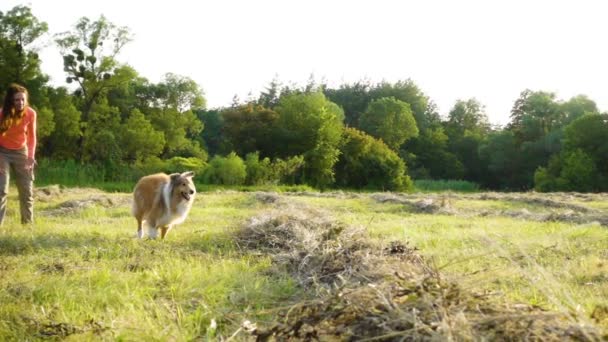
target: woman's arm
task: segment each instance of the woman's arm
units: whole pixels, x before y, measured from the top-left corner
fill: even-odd
[[[27,137],[28,159],[30,160],[35,160],[35,156],[37,140],[36,130],[37,128],[37,113],[33,109],[29,109],[31,110],[32,117],[28,125],[27,130]]]

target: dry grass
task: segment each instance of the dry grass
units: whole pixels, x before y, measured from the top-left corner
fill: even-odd
[[[295,304],[280,313],[275,323],[260,325],[248,322],[243,326],[258,340],[352,340],[363,341],[384,340],[407,341],[440,340],[517,340],[562,341],[567,340],[598,341],[602,339],[601,332],[572,315],[550,312],[528,305],[508,305],[496,300],[490,293],[475,293],[461,289],[458,284],[447,281],[433,268],[428,265],[415,249],[402,242],[395,241],[385,246],[374,244],[361,228],[345,226],[332,220],[327,213],[308,208],[288,208],[282,207],[253,218],[235,234],[239,245],[245,252],[264,253],[270,256],[277,267],[277,272],[286,270],[303,286],[312,290],[314,297]]]

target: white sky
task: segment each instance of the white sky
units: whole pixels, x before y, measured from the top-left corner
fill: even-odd
[[[17,5],[28,5],[38,19],[48,23],[50,35],[71,30],[79,18],[86,16],[95,21],[103,13],[111,23],[131,28],[135,40],[125,47],[117,59],[134,67],[140,75],[155,83],[160,82],[164,74],[169,72],[189,77],[203,87],[209,108],[229,105],[235,94],[245,100],[250,92],[255,97],[275,76],[284,83],[305,84],[312,73],[317,81],[325,80],[334,87],[363,79],[394,82],[410,78],[437,104],[442,115],[446,115],[457,100],[474,97],[483,104],[492,123],[506,124],[514,101],[524,89],[553,91],[561,101],[582,93],[596,102],[602,111],[608,111],[608,2],[600,0],[463,0],[422,0],[418,1],[362,0],[207,0],[138,1],[132,0],[1,0],[0,10],[5,12]],[[58,51],[51,45],[42,50],[43,71],[51,76],[53,85],[65,85],[61,58]]]

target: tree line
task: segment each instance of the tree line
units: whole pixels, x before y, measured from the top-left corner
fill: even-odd
[[[152,83],[140,75],[133,67],[119,62],[118,55],[132,39],[129,28],[115,26],[103,16],[95,20],[80,18],[71,31],[56,34],[52,37],[63,57],[66,87],[53,87],[41,69],[41,61],[35,46],[48,31],[48,25],[34,16],[28,6],[18,6],[0,14],[0,84],[2,91],[13,81],[24,85],[30,90],[30,101],[38,113],[39,158],[56,163],[67,161],[91,165],[104,170],[106,180],[120,179],[128,169],[134,177],[152,171],[181,171],[186,168],[199,172],[203,182],[222,184],[307,184],[321,189],[332,187],[405,191],[412,188],[412,179],[450,179],[472,181],[488,189],[556,191],[608,191],[608,114],[600,113],[595,102],[582,94],[564,102],[552,92],[524,90],[513,104],[509,123],[504,128],[490,125],[483,105],[476,99],[458,100],[446,115],[440,115],[433,101],[410,79],[392,83],[360,81],[333,87],[310,80],[305,86],[285,85],[275,78],[258,97],[242,101],[236,98],[229,107],[207,109],[202,88],[189,77],[167,73],[160,83]]]

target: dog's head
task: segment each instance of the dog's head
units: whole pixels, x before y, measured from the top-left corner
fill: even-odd
[[[192,179],[194,176],[194,172],[190,171],[182,173],[175,173],[170,175],[171,182],[173,191],[172,192],[172,196],[178,201],[184,201],[189,202],[193,200],[196,193],[196,190]]]

